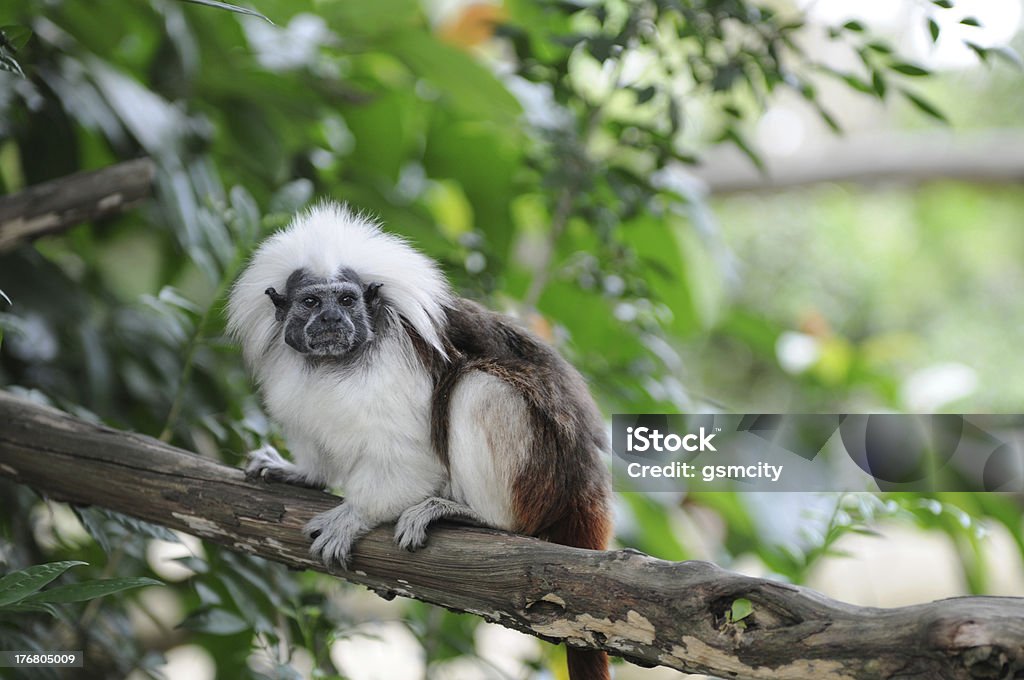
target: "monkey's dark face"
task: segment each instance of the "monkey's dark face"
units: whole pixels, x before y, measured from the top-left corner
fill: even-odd
[[[284,341],[296,351],[311,357],[324,358],[344,358],[364,346],[374,335],[374,317],[380,303],[378,295],[379,283],[364,284],[355,272],[345,269],[331,279],[314,277],[300,269],[289,275],[284,295],[271,288],[265,290],[275,306],[277,321],[284,323]]]

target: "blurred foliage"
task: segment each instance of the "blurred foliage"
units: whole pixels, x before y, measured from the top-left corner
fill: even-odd
[[[927,408],[953,412],[1018,412],[1024,402],[1024,386],[1004,378],[1024,369],[1024,361],[1014,349],[1024,341],[1024,312],[1011,291],[1024,290],[1021,256],[1024,251],[1024,194],[1013,188],[982,188],[940,181],[911,192],[895,189],[875,191],[827,185],[781,195],[736,197],[717,206],[731,250],[743,267],[744,285],[736,288],[731,315],[743,317],[745,336],[730,334],[728,324],[715,330],[700,349],[707,371],[694,376],[692,384],[712,386],[739,399],[730,405],[741,412],[773,399],[782,411],[921,410],[908,386],[914,375],[953,361],[974,376],[976,387],[942,398],[938,386],[930,391],[937,401]],[[778,337],[784,332],[798,332],[815,347],[819,358],[805,369],[792,371],[770,360],[778,353]]]
[[[41,589],[72,567],[87,564],[79,561],[64,561],[47,563],[9,572],[0,579],[0,627],[8,629],[0,634],[12,634],[19,616],[28,613],[46,613],[57,618],[63,618],[65,623],[70,620],[56,605],[94,600],[104,596],[135,588],[152,585],[161,585],[159,581],[150,578],[136,577],[91,580],[64,584],[45,590]]]
[[[229,463],[278,434],[265,417],[224,329],[224,295],[256,242],[318,196],[335,197],[372,212],[440,261],[460,292],[519,315],[581,367],[606,412],[675,412],[725,404],[733,410],[841,410],[858,406],[900,408],[899,379],[886,358],[899,337],[882,347],[864,309],[886,308],[887,291],[938,272],[887,266],[892,279],[879,281],[843,260],[849,229],[816,247],[807,236],[821,221],[787,204],[732,206],[733,211],[792,211],[792,233],[722,231],[684,175],[708,144],[729,142],[760,163],[749,133],[767,102],[781,90],[796,93],[831,127],[839,127],[818,93],[822,78],[869,98],[901,96],[929,116],[942,116],[915,84],[929,74],[855,21],[831,28],[811,25],[798,13],[741,0],[576,2],[515,0],[448,11],[412,0],[260,0],[253,4],[268,20],[214,9],[223,3],[153,0],[94,5],[63,0],[6,0],[0,14],[0,192],[12,192],[35,183],[146,154],[159,164],[156,199],[124,216],[80,227],[0,256],[0,288],[14,303],[0,310],[0,386],[84,417],[149,434]],[[301,677],[300,667],[321,678],[340,675],[331,648],[368,615],[339,605],[348,589],[214,546],[190,547],[174,532],[98,509],[77,509],[72,517],[20,488],[2,482],[0,558],[10,570],[57,560],[85,560],[81,573],[104,578],[161,575],[180,615],[150,590],[95,604],[92,626],[73,627],[70,648],[86,648],[95,677],[157,674],[164,652],[187,642],[208,651],[219,677]],[[1007,497],[960,495],[943,498],[807,497],[800,531],[785,537],[773,531],[763,503],[742,494],[717,493],[675,498],[622,494],[620,542],[670,560],[705,556],[686,529],[713,513],[723,528],[714,557],[724,564],[753,553],[778,577],[801,583],[847,532],[868,532],[882,518],[903,517],[954,536],[971,589],[985,591],[977,517],[1000,521],[1020,542],[1019,507]],[[475,655],[476,619],[405,601],[397,614],[434,666]],[[830,328],[816,365],[795,375],[779,364],[778,343],[787,331],[820,329]],[[801,45],[809,34],[857,52],[864,71],[828,69]],[[67,640],[67,631],[43,615],[19,620],[20,633],[40,647]],[[795,244],[828,249],[819,268],[799,272]],[[162,577],[156,548],[177,550],[178,578]],[[750,286],[732,281],[737,259],[766,278]],[[825,297],[803,300],[794,282]],[[872,293],[850,309],[850,291]],[[763,213],[736,222],[761,225]]]

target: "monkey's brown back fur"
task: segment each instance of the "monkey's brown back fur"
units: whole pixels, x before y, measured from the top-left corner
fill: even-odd
[[[533,437],[525,463],[512,480],[513,531],[568,546],[599,550],[606,548],[611,535],[609,478],[600,453],[608,449],[604,423],[581,375],[552,348],[509,319],[466,300],[459,300],[449,312],[450,363],[435,362],[433,368],[437,382],[433,397],[432,444],[443,462],[448,463],[451,395],[461,379],[474,370],[489,374],[512,386],[525,401]],[[568,662],[571,680],[604,680],[608,677],[607,656],[602,652],[567,649]]]

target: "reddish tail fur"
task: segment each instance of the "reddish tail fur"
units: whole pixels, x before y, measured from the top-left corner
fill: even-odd
[[[602,651],[579,650],[567,647],[567,663],[570,680],[610,680],[607,654]]]
[[[608,449],[604,422],[583,378],[556,351],[529,333],[473,303],[462,301],[448,311],[449,324],[448,335],[462,362],[448,370],[435,389],[432,438],[443,462],[448,459],[450,397],[460,377],[476,369],[501,379],[521,394],[528,408],[528,427],[532,435],[522,460],[515,463],[512,484],[512,530],[568,546],[598,550],[606,549],[611,532],[609,475],[600,454]],[[607,656],[604,652],[567,649],[570,680],[608,680]]]
[[[572,505],[568,516],[551,528],[550,532],[544,537],[552,542],[575,547],[599,550],[606,549],[611,533],[611,523],[604,488],[596,488],[594,492],[596,497],[577,502]],[[606,652],[567,648],[567,663],[570,680],[610,680],[608,658]]]

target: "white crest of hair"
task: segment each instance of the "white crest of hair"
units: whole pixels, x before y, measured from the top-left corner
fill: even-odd
[[[297,216],[289,226],[270,237],[259,247],[231,293],[228,312],[228,329],[242,343],[243,353],[248,365],[258,367],[261,358],[271,347],[280,330],[275,321],[275,309],[265,293],[268,286],[283,290],[290,273],[302,268],[316,276],[331,278],[344,268],[351,268],[367,284],[374,282],[383,284],[379,292],[387,306],[403,317],[422,338],[442,355],[446,356],[441,339],[441,331],[446,321],[445,309],[450,305],[452,297],[449,286],[434,262],[398,236],[384,232],[378,222],[341,204],[326,201]]]

